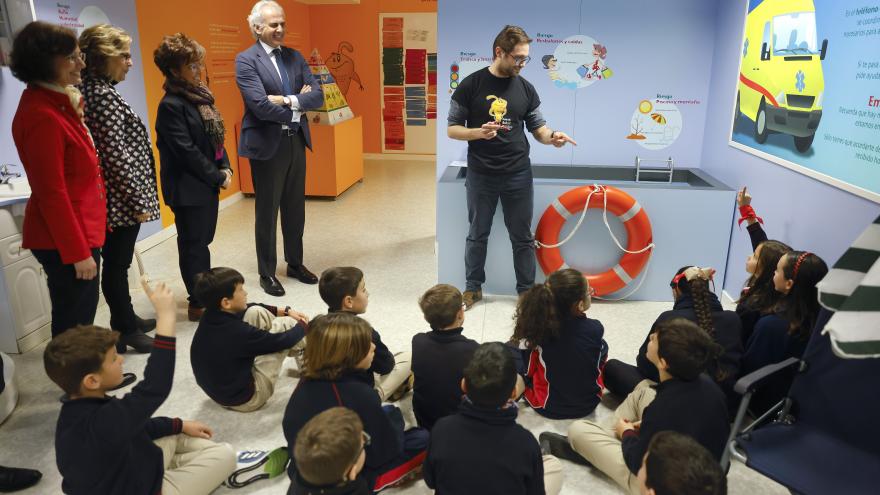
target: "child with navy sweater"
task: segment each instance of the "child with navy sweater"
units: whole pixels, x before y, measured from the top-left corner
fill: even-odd
[[[322,299],[328,306],[328,313],[343,312],[360,315],[366,312],[369,301],[369,297],[363,272],[355,267],[333,267],[322,272],[319,282],[319,292]],[[371,328],[372,341],[375,346],[375,357],[369,371],[373,373],[372,384],[382,400],[392,402],[398,400],[411,389],[411,352],[400,352],[392,354],[382,341],[378,332]]]
[[[600,322],[584,315],[591,302],[588,282],[580,271],[568,268],[550,274],[544,284],[535,285],[523,294],[519,301],[514,317],[516,321],[511,343],[523,347],[523,369],[526,385],[524,398],[539,415],[554,419],[580,418],[590,414],[600,402],[603,388],[603,372],[608,352],[608,344],[603,340],[604,328]]]
[[[207,309],[200,321],[190,348],[192,369],[197,383],[209,397],[219,404],[234,411],[251,412],[261,408],[271,397],[284,360],[289,355],[298,358],[305,344],[305,326],[308,320],[304,315],[290,309],[248,303],[242,274],[232,268],[218,267],[197,275],[194,292]]]
[[[457,413],[438,420],[433,429],[423,470],[424,479],[429,488],[434,489],[436,495],[458,494],[505,495],[556,495],[560,491],[563,477],[561,463],[552,455],[544,455],[537,441],[530,432],[516,422],[517,408],[514,400],[519,394],[516,368],[512,353],[501,343],[484,343],[479,346],[465,369],[461,387],[466,395]]]
[[[44,363],[48,377],[66,392],[56,428],[55,446],[58,469],[63,478],[62,489],[67,494],[93,494],[196,495],[210,493],[233,472],[236,466],[236,454],[229,445],[211,442],[212,430],[200,422],[152,416],[170,393],[173,381],[176,343],[174,327],[176,310],[171,291],[160,283],[154,291],[144,282],[144,288],[157,314],[156,338],[144,372],[144,379],[128,394],[121,398],[109,397],[105,393],[122,381],[122,357],[115,351],[119,333],[95,326],[73,328],[53,339],[44,351]]]
[[[373,388],[373,376],[370,370],[376,345],[371,342],[372,329],[366,321],[349,313],[339,312],[316,317],[310,324],[309,339],[304,355],[305,371],[290,399],[284,414],[283,428],[292,459],[288,473],[293,480],[297,472],[297,461],[294,446],[299,432],[308,421],[325,410],[339,406],[351,409],[358,415],[371,439],[370,445],[365,447],[366,453],[365,465],[361,475],[372,490],[377,491],[395,484],[415,471],[422,463],[429,433],[420,427],[406,430],[400,409],[390,405],[384,407]]]
[[[478,345],[475,341],[463,336],[464,309],[461,292],[455,287],[445,284],[438,284],[425,292],[419,301],[424,317],[431,327],[431,331],[417,334],[412,338],[412,368],[414,376],[413,410],[419,425],[430,430],[438,419],[456,412],[461,402],[462,394],[460,387],[464,369]]]
[[[615,411],[615,421],[612,426],[589,420],[576,421],[569,426],[568,438],[547,431],[540,435],[542,446],[559,457],[578,463],[591,464],[631,493],[639,494],[639,484],[636,475],[653,436],[660,431],[669,430],[689,435],[708,450],[716,460],[720,460],[729,431],[729,425],[725,396],[716,383],[704,373],[708,364],[720,354],[721,348],[707,333],[694,323],[681,317],[661,322],[650,338],[647,355],[659,371],[660,384],[644,379]]]

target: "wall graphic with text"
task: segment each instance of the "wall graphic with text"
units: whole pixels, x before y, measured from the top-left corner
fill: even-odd
[[[750,0],[748,4],[730,143],[734,146],[871,200],[880,202],[880,1],[855,0]]]

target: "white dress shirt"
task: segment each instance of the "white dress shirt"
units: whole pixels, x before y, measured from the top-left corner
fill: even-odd
[[[291,122],[299,122],[302,114],[297,97],[294,95],[287,95],[290,101],[290,107],[292,111],[292,117]],[[274,48],[260,40],[259,43],[266,52],[281,79],[281,74],[275,53],[273,53]]]

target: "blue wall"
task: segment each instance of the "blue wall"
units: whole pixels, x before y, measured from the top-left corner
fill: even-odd
[[[474,2],[470,0],[444,0],[438,3],[438,177],[451,161],[466,159],[467,143],[448,139],[445,125],[451,97],[450,66],[456,62],[464,70],[491,65],[493,39],[506,23],[521,25],[533,40],[530,46],[531,61],[520,74],[534,85],[542,101],[542,110],[550,128],[566,131],[576,139],[580,146],[558,149],[538,144],[529,136],[532,146],[531,157],[534,164],[631,166],[636,155],[646,158],[674,158],[679,167],[700,167],[705,118],[708,105],[716,13],[716,2],[701,0],[677,0],[673,1],[633,0],[614,2],[595,0],[558,0],[541,4],[526,0],[511,0],[504,2]],[[553,53],[563,39],[579,34],[588,36],[608,49],[605,64],[614,72],[610,78],[576,90],[554,84],[542,64],[541,57]],[[644,149],[637,141],[625,139],[640,100],[656,100],[659,94],[694,103],[677,104],[683,123],[677,140],[665,149]],[[584,61],[591,61],[591,47],[583,46]],[[462,57],[483,59],[461,63]]]
[[[735,99],[736,85],[747,0],[730,1],[720,0],[718,4],[712,71],[709,92],[711,96],[707,115],[704,146],[702,152],[703,168],[712,175],[733,188],[747,185],[754,197],[753,207],[765,221],[765,228],[771,238],[782,240],[797,249],[814,251],[830,264],[839,257],[858,235],[880,212],[880,205],[729,146],[730,127]],[[751,250],[747,232],[734,226],[724,288],[729,294],[736,297],[746,278],[745,261]]]

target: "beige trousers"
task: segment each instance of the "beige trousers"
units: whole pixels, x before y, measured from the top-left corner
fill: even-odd
[[[624,461],[621,442],[616,436],[614,426],[618,419],[626,419],[630,421],[640,421],[644,410],[654,399],[656,392],[651,386],[657,384],[650,380],[642,380],[626,398],[615,411],[613,423],[604,425],[588,420],[581,420],[573,422],[569,427],[568,435],[572,448],[580,454],[594,466],[632,494],[640,494],[638,479],[636,475],[632,474]]]
[[[162,449],[165,469],[161,495],[199,495],[211,493],[236,470],[236,453],[230,445],[225,443],[216,443],[209,440],[179,434],[159,438],[153,442]]]
[[[292,349],[270,354],[255,357],[252,373],[254,381],[254,393],[250,400],[243,404],[227,408],[240,412],[251,412],[260,409],[271,397],[274,392],[274,387],[281,370],[284,359],[289,355],[297,358],[297,363],[300,367],[302,353],[307,339],[303,338]],[[243,321],[259,329],[274,333],[281,333],[293,328],[298,321],[290,317],[277,317],[264,307],[254,305],[247,309],[243,317]]]
[[[408,380],[411,374],[411,368],[412,352],[400,352],[394,354],[395,362],[395,367],[386,375],[374,374],[374,387],[380,398],[380,400],[384,401],[407,380]]]
[[[557,495],[561,490],[563,482],[563,470],[561,462],[554,456],[550,455],[544,455],[543,458],[544,478],[545,490],[546,495]]]

